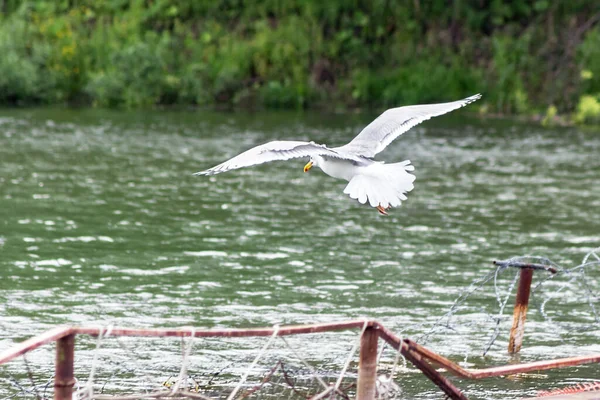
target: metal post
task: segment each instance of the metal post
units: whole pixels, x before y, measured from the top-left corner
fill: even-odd
[[[75,383],[74,372],[74,349],[75,335],[71,334],[57,340],[55,367],[54,390],[54,400],[72,400],[73,387]]]
[[[356,400],[372,400],[376,398],[377,363],[378,349],[378,333],[376,329],[371,327],[365,329],[361,338],[359,361],[359,373],[357,387],[357,393]]]
[[[520,352],[524,335],[525,323],[529,300],[531,283],[534,269],[530,268],[521,268],[518,289],[516,296],[513,317],[513,322],[511,330],[508,348],[508,352],[512,354]]]

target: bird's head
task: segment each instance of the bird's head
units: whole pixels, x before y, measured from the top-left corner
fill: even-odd
[[[304,166],[304,172],[308,172],[313,166],[319,166],[319,162],[318,157],[310,157],[310,159],[308,163]]]

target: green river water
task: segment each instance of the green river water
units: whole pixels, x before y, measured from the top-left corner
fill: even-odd
[[[210,177],[196,177],[191,174],[221,162],[243,150],[273,139],[308,140],[335,145],[345,144],[376,114],[334,115],[283,113],[218,113],[199,111],[113,112],[88,110],[0,110],[0,351],[59,324],[146,327],[238,328],[333,321],[368,317],[407,337],[417,338],[426,333],[473,281],[493,270],[492,261],[523,255],[546,256],[566,268],[577,266],[600,242],[600,131],[574,128],[547,128],[510,121],[473,119],[458,113],[427,121],[402,136],[377,158],[393,162],[410,159],[415,166],[416,183],[406,202],[385,217],[342,194],[345,183],[328,177],[316,168],[303,174],[304,159],[269,164]],[[600,352],[600,332],[591,307],[596,301],[579,282],[558,278],[541,287],[529,314],[520,362]],[[121,339],[96,352],[94,339],[81,337],[76,348],[76,376],[84,383],[94,363],[96,389],[124,393],[159,385],[182,366],[178,340]],[[499,336],[486,356],[481,355],[496,326],[488,315],[499,312],[493,281],[471,296],[449,329],[438,328],[424,344],[448,358],[474,368],[517,362],[505,352],[512,314],[512,297],[500,323]],[[527,375],[516,378],[495,378],[479,381],[453,380],[471,399],[502,399],[536,395],[536,391],[600,379],[600,367],[586,366]],[[224,370],[223,386],[233,387],[266,341],[262,339],[197,340],[191,355],[190,373],[201,376]],[[358,332],[293,337],[289,343],[326,378],[340,373]],[[396,398],[443,398],[438,389],[411,367],[400,371],[396,380],[402,391]],[[15,381],[25,388],[31,387],[22,358],[0,367],[0,398],[26,396]],[[53,345],[46,345],[27,356],[37,382],[42,385],[52,377]],[[248,380],[256,383],[276,361],[294,356],[279,342]],[[514,271],[504,271],[497,284],[504,291],[514,277]],[[598,287],[598,276],[591,268],[585,281],[594,292]],[[254,397],[277,398],[285,389],[274,387]],[[389,370],[394,354],[384,352],[380,369]],[[545,305],[548,320],[538,308],[547,296],[557,296]],[[534,284],[546,275],[536,273]]]

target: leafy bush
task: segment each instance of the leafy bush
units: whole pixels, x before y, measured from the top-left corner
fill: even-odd
[[[583,82],[584,91],[589,94],[596,93],[600,93],[600,27],[596,27],[588,32],[581,46],[579,47],[578,56],[581,69],[581,78]]]
[[[488,112],[519,113],[545,112],[552,104],[559,113],[576,111],[583,116],[592,104],[588,97],[600,93],[600,27],[592,27],[581,35],[573,35],[573,22],[592,21],[597,2],[590,0],[559,2],[540,0],[453,2],[450,8],[446,0],[415,2],[321,0],[259,1],[205,0],[103,1],[81,0],[74,2],[43,0],[35,1],[5,0],[0,15],[0,104],[79,102],[105,107],[146,107],[163,104],[242,105],[282,108],[357,106],[381,107],[456,99],[482,91],[486,100],[477,104]]]
[[[575,116],[575,121],[579,123],[600,123],[600,96],[583,95],[578,104]]]
[[[386,106],[392,107],[423,102],[450,101],[460,97],[482,91],[480,83],[484,81],[481,73],[459,63],[452,66],[444,65],[441,60],[431,57],[427,60],[414,62],[397,68],[391,71],[371,71],[363,69],[354,72],[352,84],[352,97],[360,104],[376,104],[381,103]]]
[[[29,39],[32,35],[23,20],[13,20],[0,26],[0,74],[0,102],[12,104],[25,104],[51,100],[51,94],[54,88],[52,74],[49,73],[47,77],[43,77],[46,63],[49,58],[47,48],[39,43],[29,44]]]
[[[92,76],[86,88],[91,97],[101,106],[124,106],[129,107],[150,106],[158,103],[167,86],[167,79],[164,72],[168,69],[157,52],[160,45],[151,46],[148,42],[151,42],[157,38],[152,38],[145,42],[141,42],[130,45],[113,54],[111,65],[109,69]],[[170,87],[174,85],[171,79]]]
[[[501,35],[493,38],[493,63],[495,79],[495,83],[494,88],[495,94],[496,109],[505,113],[525,113],[528,109],[528,101],[524,83],[521,75],[521,71],[528,67],[529,51],[529,36],[524,36],[516,39],[508,36]]]

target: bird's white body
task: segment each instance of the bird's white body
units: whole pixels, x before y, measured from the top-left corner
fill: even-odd
[[[387,164],[364,158],[357,161],[342,159],[333,159],[319,156],[315,156],[310,158],[314,166],[319,167],[323,172],[332,177],[345,180],[349,182],[343,192],[364,205],[368,200],[372,207],[381,207],[380,210],[399,206],[406,198],[405,194],[413,189],[415,176],[408,172],[415,169],[408,160],[400,163]]]
[[[312,142],[290,141],[273,141],[253,148],[225,162],[207,170],[199,172],[196,175],[212,175],[234,169],[260,164],[271,161],[303,157],[310,157],[310,161],[305,167],[305,173],[313,166],[318,166],[323,172],[332,177],[349,181],[343,192],[363,204],[367,202],[384,214],[388,208],[398,206],[407,198],[405,194],[413,189],[415,176],[410,173],[415,169],[409,161],[387,164],[371,159],[400,135],[416,125],[430,118],[441,115],[469,104],[480,98],[479,94],[461,100],[447,103],[399,107],[387,110],[360,132],[354,139],[344,146],[332,148]]]
[[[319,156],[313,158],[314,165],[318,167],[326,174],[334,178],[350,181],[354,176],[365,172],[372,165],[376,163],[365,158],[365,164],[359,164],[359,163],[341,159],[330,159]]]

